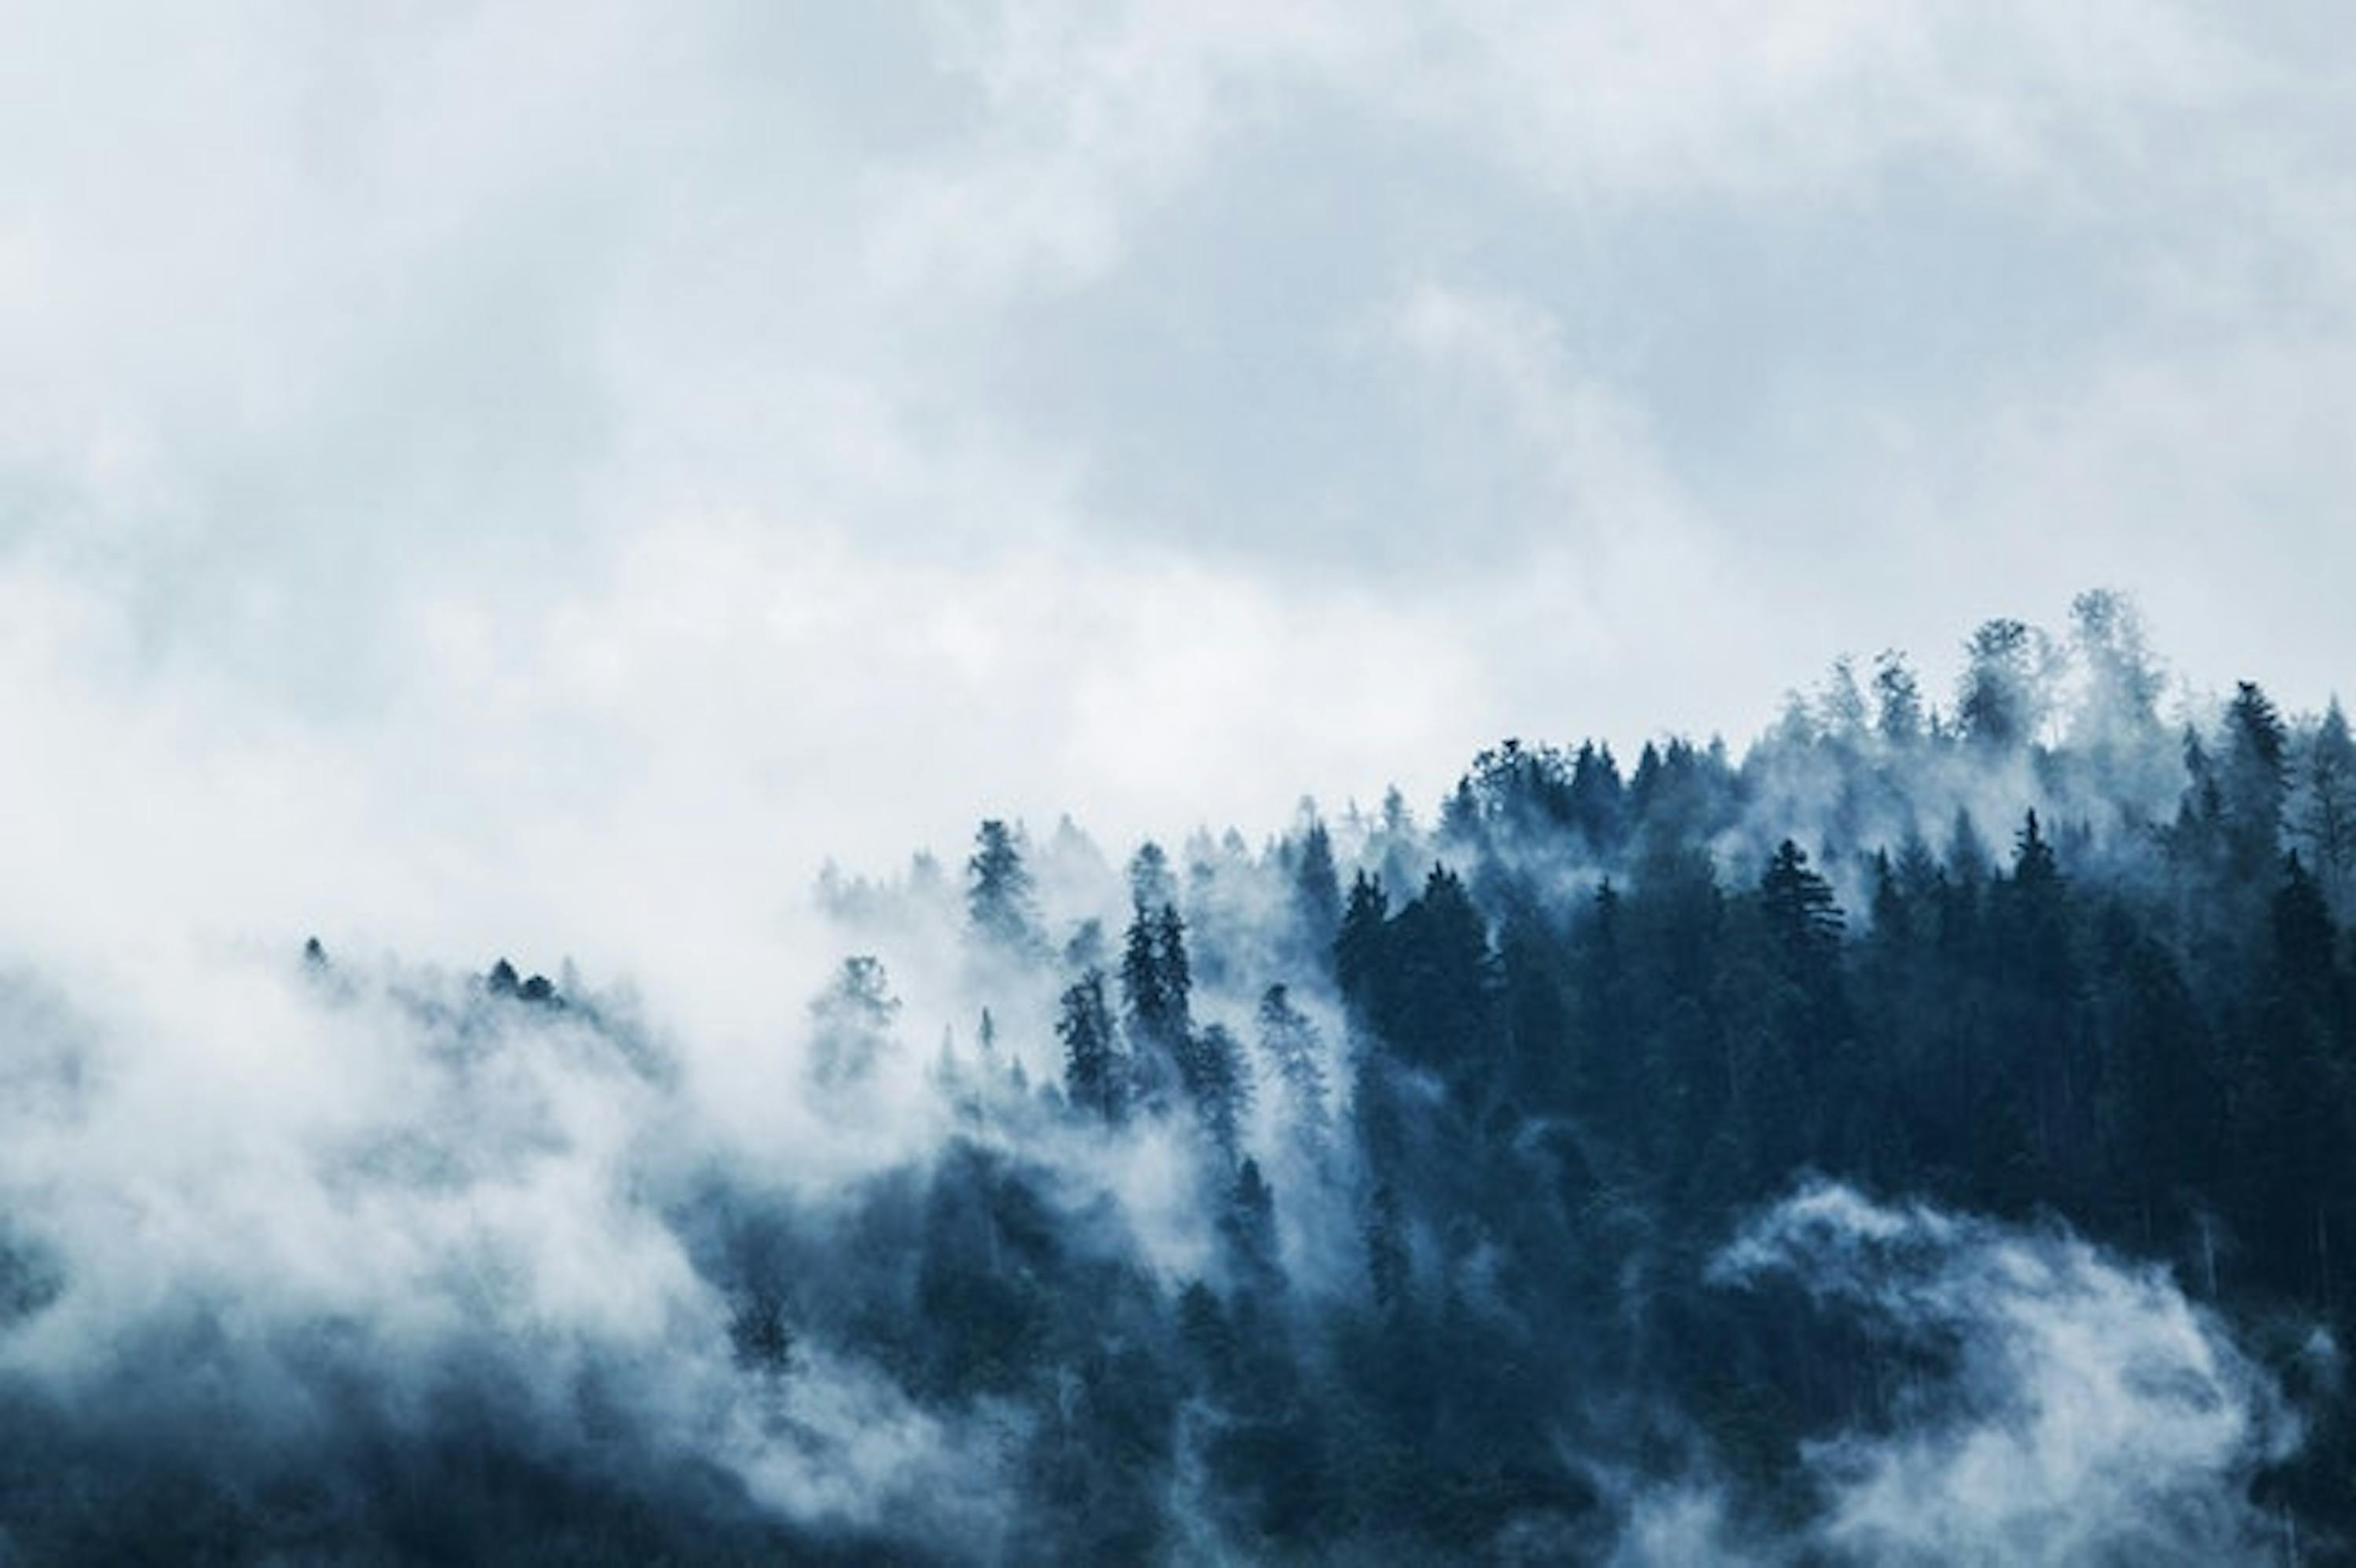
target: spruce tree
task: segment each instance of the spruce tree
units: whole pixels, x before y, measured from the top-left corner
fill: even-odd
[[[1126,1110],[1127,1086],[1100,972],[1092,969],[1063,992],[1055,1031],[1064,1048],[1066,1092],[1070,1104],[1108,1124],[1120,1120]]]

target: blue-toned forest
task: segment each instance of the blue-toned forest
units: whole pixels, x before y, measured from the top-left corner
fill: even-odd
[[[0,1562],[792,1562],[2331,1561],[2356,1548],[2356,1439],[2342,1362],[2356,1312],[2356,752],[2341,712],[2285,713],[2257,682],[2213,695],[2171,688],[2122,598],[2092,592],[2060,633],[1995,620],[1970,635],[1954,688],[1932,694],[1901,654],[1839,665],[1751,743],[1504,741],[1439,802],[1301,810],[1281,827],[1102,848],[1077,827],[984,820],[969,847],[885,876],[830,872],[816,893],[840,965],[772,1051],[774,1098],[712,1092],[691,1051],[617,979],[419,967],[312,946],[271,959],[277,1029],[316,1041],[316,1112],[269,1142],[250,1250],[185,1246],[134,1160],[88,1153],[174,1111],[124,1112],[123,1054],[59,979],[11,976],[0,1126]]]

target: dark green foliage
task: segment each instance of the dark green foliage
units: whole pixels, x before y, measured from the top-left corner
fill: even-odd
[[[1177,1057],[1181,1083],[1205,1134],[1230,1165],[1238,1157],[1240,1123],[1251,1109],[1251,1086],[1238,1044],[1225,1025],[1214,1024],[1181,1036]]]
[[[2334,699],[2308,745],[2300,783],[2300,806],[2296,829],[2307,845],[2318,880],[2336,908],[2346,913],[2356,870],[2356,743],[2338,700]]]
[[[1119,1120],[1128,1102],[1127,1076],[1118,1047],[1099,972],[1091,970],[1064,992],[1056,1029],[1064,1052],[1066,1093],[1073,1106],[1108,1122]]]
[[[1312,815],[1301,836],[1293,874],[1292,899],[1303,951],[1322,962],[1327,961],[1342,914],[1342,895],[1330,835],[1324,824]]]
[[[1526,849],[1554,836],[1569,833],[1588,854],[1605,855],[1616,852],[1622,841],[1626,788],[1610,748],[1588,741],[1568,754],[1549,747],[1529,748],[1511,738],[1495,749],[1482,752],[1443,805],[1443,837],[1465,849],[1510,846]]]
[[[1473,760],[1427,838],[1394,795],[1377,822],[1305,816],[1257,865],[1238,840],[1190,848],[1184,887],[1152,844],[1129,862],[1127,925],[1081,926],[1053,973],[1017,833],[986,822],[968,869],[973,968],[996,986],[950,1136],[926,1154],[809,1201],[718,1174],[660,1215],[723,1310],[694,1321],[696,1352],[731,1392],[783,1410],[822,1366],[850,1363],[969,1447],[960,1482],[1003,1503],[999,1540],[825,1539],[774,1528],[733,1480],[669,1455],[584,1392],[578,1422],[505,1421],[497,1368],[431,1368],[405,1436],[356,1417],[342,1494],[277,1456],[220,1472],[0,1384],[5,1552],[41,1561],[333,1559],[348,1541],[391,1541],[391,1560],[484,1560],[532,1531],[562,1561],[884,1560],[1406,1562],[1610,1560],[1616,1541],[1601,1485],[1719,1477],[1740,1524],[1804,1526],[1821,1501],[1823,1437],[1890,1432],[1919,1414],[1954,1346],[1892,1343],[1825,1311],[1801,1279],[1732,1290],[1710,1275],[1731,1231],[1815,1171],[1868,1192],[2070,1230],[2168,1271],[2204,1307],[2290,1345],[2264,1354],[2308,1399],[2309,1448],[2256,1477],[2265,1507],[2297,1518],[2321,1561],[2356,1534],[2356,1419],[2310,1329],[2356,1337],[2356,976],[2346,919],[2356,870],[2356,749],[2340,715],[2287,720],[2254,684],[2179,746],[2158,731],[2158,679],[2126,606],[2094,594],[2076,603],[2075,656],[2100,710],[2054,718],[2046,643],[2019,622],[1989,622],[1971,641],[1952,727],[1928,709],[1906,662],[1885,654],[1864,693],[1849,669],[1741,763],[1681,738],[1645,744],[1626,778],[1606,747],[1504,743]],[[820,1080],[856,1083],[888,1048],[898,1007],[874,958],[852,957],[811,1009]],[[70,1288],[37,1238],[0,1223],[0,1336],[59,1311]],[[594,1021],[502,960],[468,996],[487,1034]],[[1028,1093],[1020,1068],[1051,996],[1062,1093]],[[136,1476],[141,1506],[114,1520],[90,1503],[115,1471]],[[197,1399],[182,1426],[236,1437],[238,1412]],[[171,1348],[178,1365],[221,1354],[220,1326]],[[1150,1221],[1123,1209],[1141,1173],[1156,1186]]]
[[[1405,906],[1375,933],[1344,922],[1344,939],[1370,940],[1377,954],[1363,959],[1354,954],[1344,965],[1359,981],[1358,1001],[1376,1033],[1411,1064],[1468,1080],[1482,1071],[1481,1061],[1495,1051],[1495,974],[1484,920],[1455,870],[1435,864],[1426,880],[1422,895]],[[1358,914],[1362,905],[1354,890],[1352,913]]]
[[[1380,878],[1362,870],[1355,877],[1334,944],[1333,956],[1336,983],[1344,997],[1363,1008],[1371,1004],[1376,976],[1384,963],[1385,928],[1389,908]]]
[[[1137,902],[1125,934],[1120,976],[1123,1019],[1129,1043],[1130,1098],[1150,1110],[1166,1109],[1173,1091],[1187,1092],[1200,1106],[1209,1080],[1191,1013],[1192,969],[1184,941],[1184,925],[1173,903],[1163,901],[1157,906]],[[1169,891],[1167,875],[1141,853],[1141,869],[1132,867],[1133,894],[1144,898]]]
[[[2269,699],[2255,683],[2243,681],[2228,708],[2224,731],[2226,745],[2215,777],[2226,851],[2236,878],[2245,880],[2260,876],[2276,859],[2289,782],[2287,737],[2281,718]]]

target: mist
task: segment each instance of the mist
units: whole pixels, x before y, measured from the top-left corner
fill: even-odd
[[[25,1561],[195,1560],[908,1560],[2305,1561],[2343,1540],[2340,1197],[2321,1187],[2346,1099],[2350,745],[2339,711],[2283,719],[2257,687],[2176,702],[2130,602],[2090,592],[2063,638],[2007,622],[1976,630],[1945,702],[1889,655],[1866,698],[1842,665],[1740,753],[1672,738],[1624,771],[1603,744],[1492,746],[1431,808],[1299,805],[1269,827],[1107,848],[1077,826],[983,820],[967,855],[816,877],[758,982],[672,1010],[651,976],[370,950],[306,936],[94,952],[69,917],[0,984],[9,1043],[0,1120],[0,1395],[7,1403],[5,1548]]]
[[[2351,1551],[2356,1447],[2340,1364],[2356,1296],[2356,754],[2342,710],[2356,276],[2346,27],[2315,5],[1769,5],[1715,14],[1396,0],[1251,7],[986,0],[856,6],[598,0],[338,15],[253,0],[171,17],[114,0],[23,0],[0,16],[0,1562],[2316,1562]]]

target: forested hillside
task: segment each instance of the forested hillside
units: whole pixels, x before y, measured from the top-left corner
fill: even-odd
[[[1283,829],[1101,850],[1079,828],[983,821],[969,849],[882,879],[829,872],[818,894],[843,961],[793,1038],[768,1041],[789,1093],[716,1109],[688,1051],[624,990],[494,968],[469,978],[309,949],[284,981],[301,1027],[366,1053],[368,1083],[271,1146],[299,1219],[260,1221],[248,1256],[179,1247],[164,1196],[72,1142],[122,1135],[106,1042],[46,980],[11,981],[0,1252],[0,1560],[1079,1561],[2335,1561],[2356,1541],[2356,1437],[2340,1367],[2356,1295],[2356,747],[2340,709],[2287,715],[2254,682],[2215,697],[2170,689],[2124,600],[2094,592],[2060,636],[1997,620],[1971,635],[1956,689],[1933,699],[1901,655],[1838,666],[1752,744],[1502,741],[1432,808],[1302,809]]]

